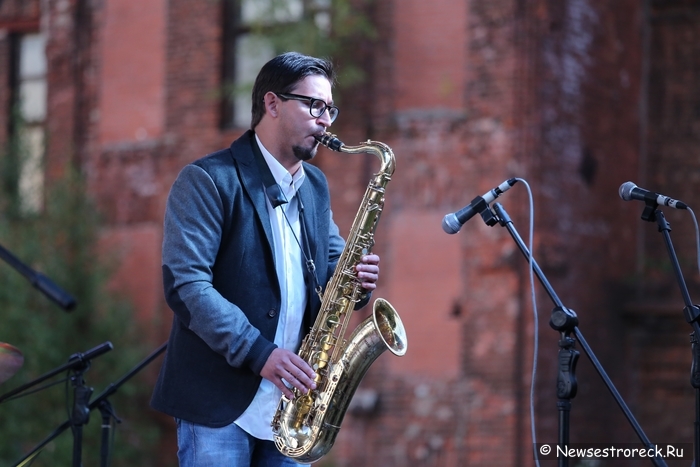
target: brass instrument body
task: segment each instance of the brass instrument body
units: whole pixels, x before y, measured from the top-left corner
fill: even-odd
[[[348,153],[373,153],[382,161],[381,168],[370,181],[335,271],[324,292],[320,311],[311,332],[305,337],[298,354],[315,370],[317,388],[304,394],[294,389],[295,396],[292,401],[283,395],[272,422],[275,444],[281,453],[300,463],[311,463],[321,458],[331,449],[351,399],[369,367],[387,349],[397,356],[405,355],[407,347],[406,331],[396,311],[386,300],[379,298],[374,302],[372,314],[359,324],[348,339],[344,338],[355,304],[361,300],[362,288],[354,270],[363,255],[369,254],[374,244],[374,233],[384,205],[385,189],[394,171],[395,160],[390,148],[383,143],[370,141],[358,146],[344,146],[334,135],[326,134],[318,140],[333,150]]]

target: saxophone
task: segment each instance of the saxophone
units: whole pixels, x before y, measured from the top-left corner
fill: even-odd
[[[316,389],[304,393],[294,388],[295,397],[291,400],[283,395],[272,421],[272,428],[276,447],[284,455],[300,463],[313,463],[329,452],[334,443],[352,396],[372,363],[386,350],[398,356],[403,356],[407,348],[406,332],[397,312],[386,300],[379,298],[374,301],[372,314],[356,327],[351,336],[346,340],[345,335],[355,304],[362,299],[362,289],[354,268],[362,256],[369,253],[374,243],[374,232],[384,205],[385,189],[394,171],[395,161],[393,153],[387,145],[372,140],[357,146],[346,146],[332,134],[326,133],[315,138],[322,144],[335,151],[352,154],[369,153],[376,155],[381,161],[381,168],[370,181],[335,271],[323,294],[321,308],[314,325],[303,341],[298,353],[316,372]]]

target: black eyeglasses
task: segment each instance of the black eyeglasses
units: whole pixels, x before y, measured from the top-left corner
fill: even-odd
[[[277,95],[283,99],[305,101],[309,101],[309,114],[315,118],[320,118],[327,109],[328,111],[331,122],[335,121],[339,113],[339,109],[335,106],[326,104],[326,102],[320,99],[314,98],[307,96],[292,94],[278,93]]]

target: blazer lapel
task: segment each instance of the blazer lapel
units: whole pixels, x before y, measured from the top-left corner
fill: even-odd
[[[273,238],[269,214],[267,210],[267,204],[262,177],[255,159],[256,155],[255,152],[260,152],[254,139],[254,133],[250,130],[247,132],[248,138],[240,138],[233,143],[231,147],[232,157],[237,161],[242,184],[253,204],[256,215],[261,222],[270,249],[273,250]],[[258,157],[262,157],[261,153]]]

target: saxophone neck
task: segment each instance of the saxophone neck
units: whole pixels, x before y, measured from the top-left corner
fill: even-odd
[[[381,162],[381,166],[380,173],[391,176],[395,169],[395,157],[390,147],[382,142],[368,140],[364,143],[354,146],[350,146],[346,145],[333,134],[326,132],[320,135],[316,135],[315,139],[320,143],[332,150],[339,152],[350,154],[368,153],[373,154],[379,158]]]

